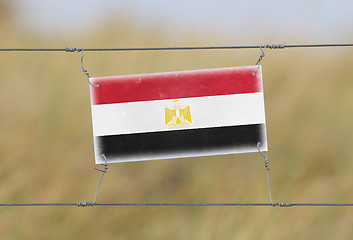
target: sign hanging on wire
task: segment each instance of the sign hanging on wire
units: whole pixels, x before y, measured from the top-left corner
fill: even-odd
[[[107,77],[91,78],[91,82],[99,87],[90,86],[92,118],[96,164],[110,163],[205,156],[253,152],[258,152],[258,145],[262,151],[267,151],[267,144],[264,101],[261,66],[241,67],[203,70]]]

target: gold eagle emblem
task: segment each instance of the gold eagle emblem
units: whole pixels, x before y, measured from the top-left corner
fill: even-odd
[[[188,128],[191,124],[192,123],[190,106],[188,105],[181,106],[183,105],[181,105],[179,100],[173,100],[174,106],[170,107],[165,107],[165,125],[170,129],[175,129]]]

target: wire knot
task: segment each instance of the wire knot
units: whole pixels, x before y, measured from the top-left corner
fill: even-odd
[[[79,207],[82,207],[93,206],[95,205],[89,202],[78,202],[75,204]]]
[[[285,47],[285,43],[281,44],[278,44],[266,45],[266,48],[273,49],[284,49]]]
[[[260,54],[258,61],[256,63],[257,66],[262,60],[265,55],[265,52],[264,52],[266,48],[266,46],[264,50],[260,49],[262,50],[261,56]]]
[[[107,172],[108,167],[108,163],[106,158],[104,154],[102,154],[99,156],[103,158],[104,162],[103,164],[100,164],[104,166],[104,169],[101,169],[95,168],[95,170],[105,173]]]
[[[105,162],[106,163],[102,164],[104,167],[104,169],[101,169],[95,168],[95,170],[105,173],[106,173],[108,168],[108,164]]]
[[[66,47],[65,50],[67,52],[80,52],[84,49],[80,48],[74,48],[76,47],[72,48]]]
[[[278,202],[271,205],[274,207],[278,206],[281,207],[291,207],[295,204],[292,202],[282,202],[280,203]]]
[[[269,167],[269,163],[267,158],[265,161],[265,169],[266,167],[269,171],[270,170]]]

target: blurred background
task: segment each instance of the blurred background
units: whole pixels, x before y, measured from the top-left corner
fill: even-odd
[[[234,45],[352,43],[353,2],[348,0],[252,1],[170,1],[56,0],[0,0],[0,48],[58,48],[73,47],[84,48]],[[0,52],[0,130],[0,151],[1,155],[0,176],[0,203],[93,201],[94,196],[101,174],[95,170],[90,109],[89,85],[80,68],[80,53],[50,52]],[[321,202],[338,203],[353,202],[352,182],[353,102],[353,48],[332,48],[268,50],[262,63],[264,83],[272,197],[275,202]],[[352,208],[338,207],[298,207],[292,208],[246,207],[0,207],[0,239],[7,239],[351,239],[353,234]],[[96,202],[269,202],[264,161],[258,153],[227,156],[111,164],[101,186]],[[225,50],[138,52],[85,52],[84,65],[92,77],[255,65],[260,53],[259,49],[249,50]]]

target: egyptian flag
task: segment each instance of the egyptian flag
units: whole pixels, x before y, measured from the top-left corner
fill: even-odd
[[[99,87],[90,86],[91,96],[91,106],[96,164],[102,164],[105,155],[108,163],[203,156],[242,153],[258,151],[257,146],[259,142],[261,151],[267,151],[264,100],[261,69],[253,76],[256,66],[243,67],[148,74],[111,77],[91,78],[92,84],[99,84]]]

